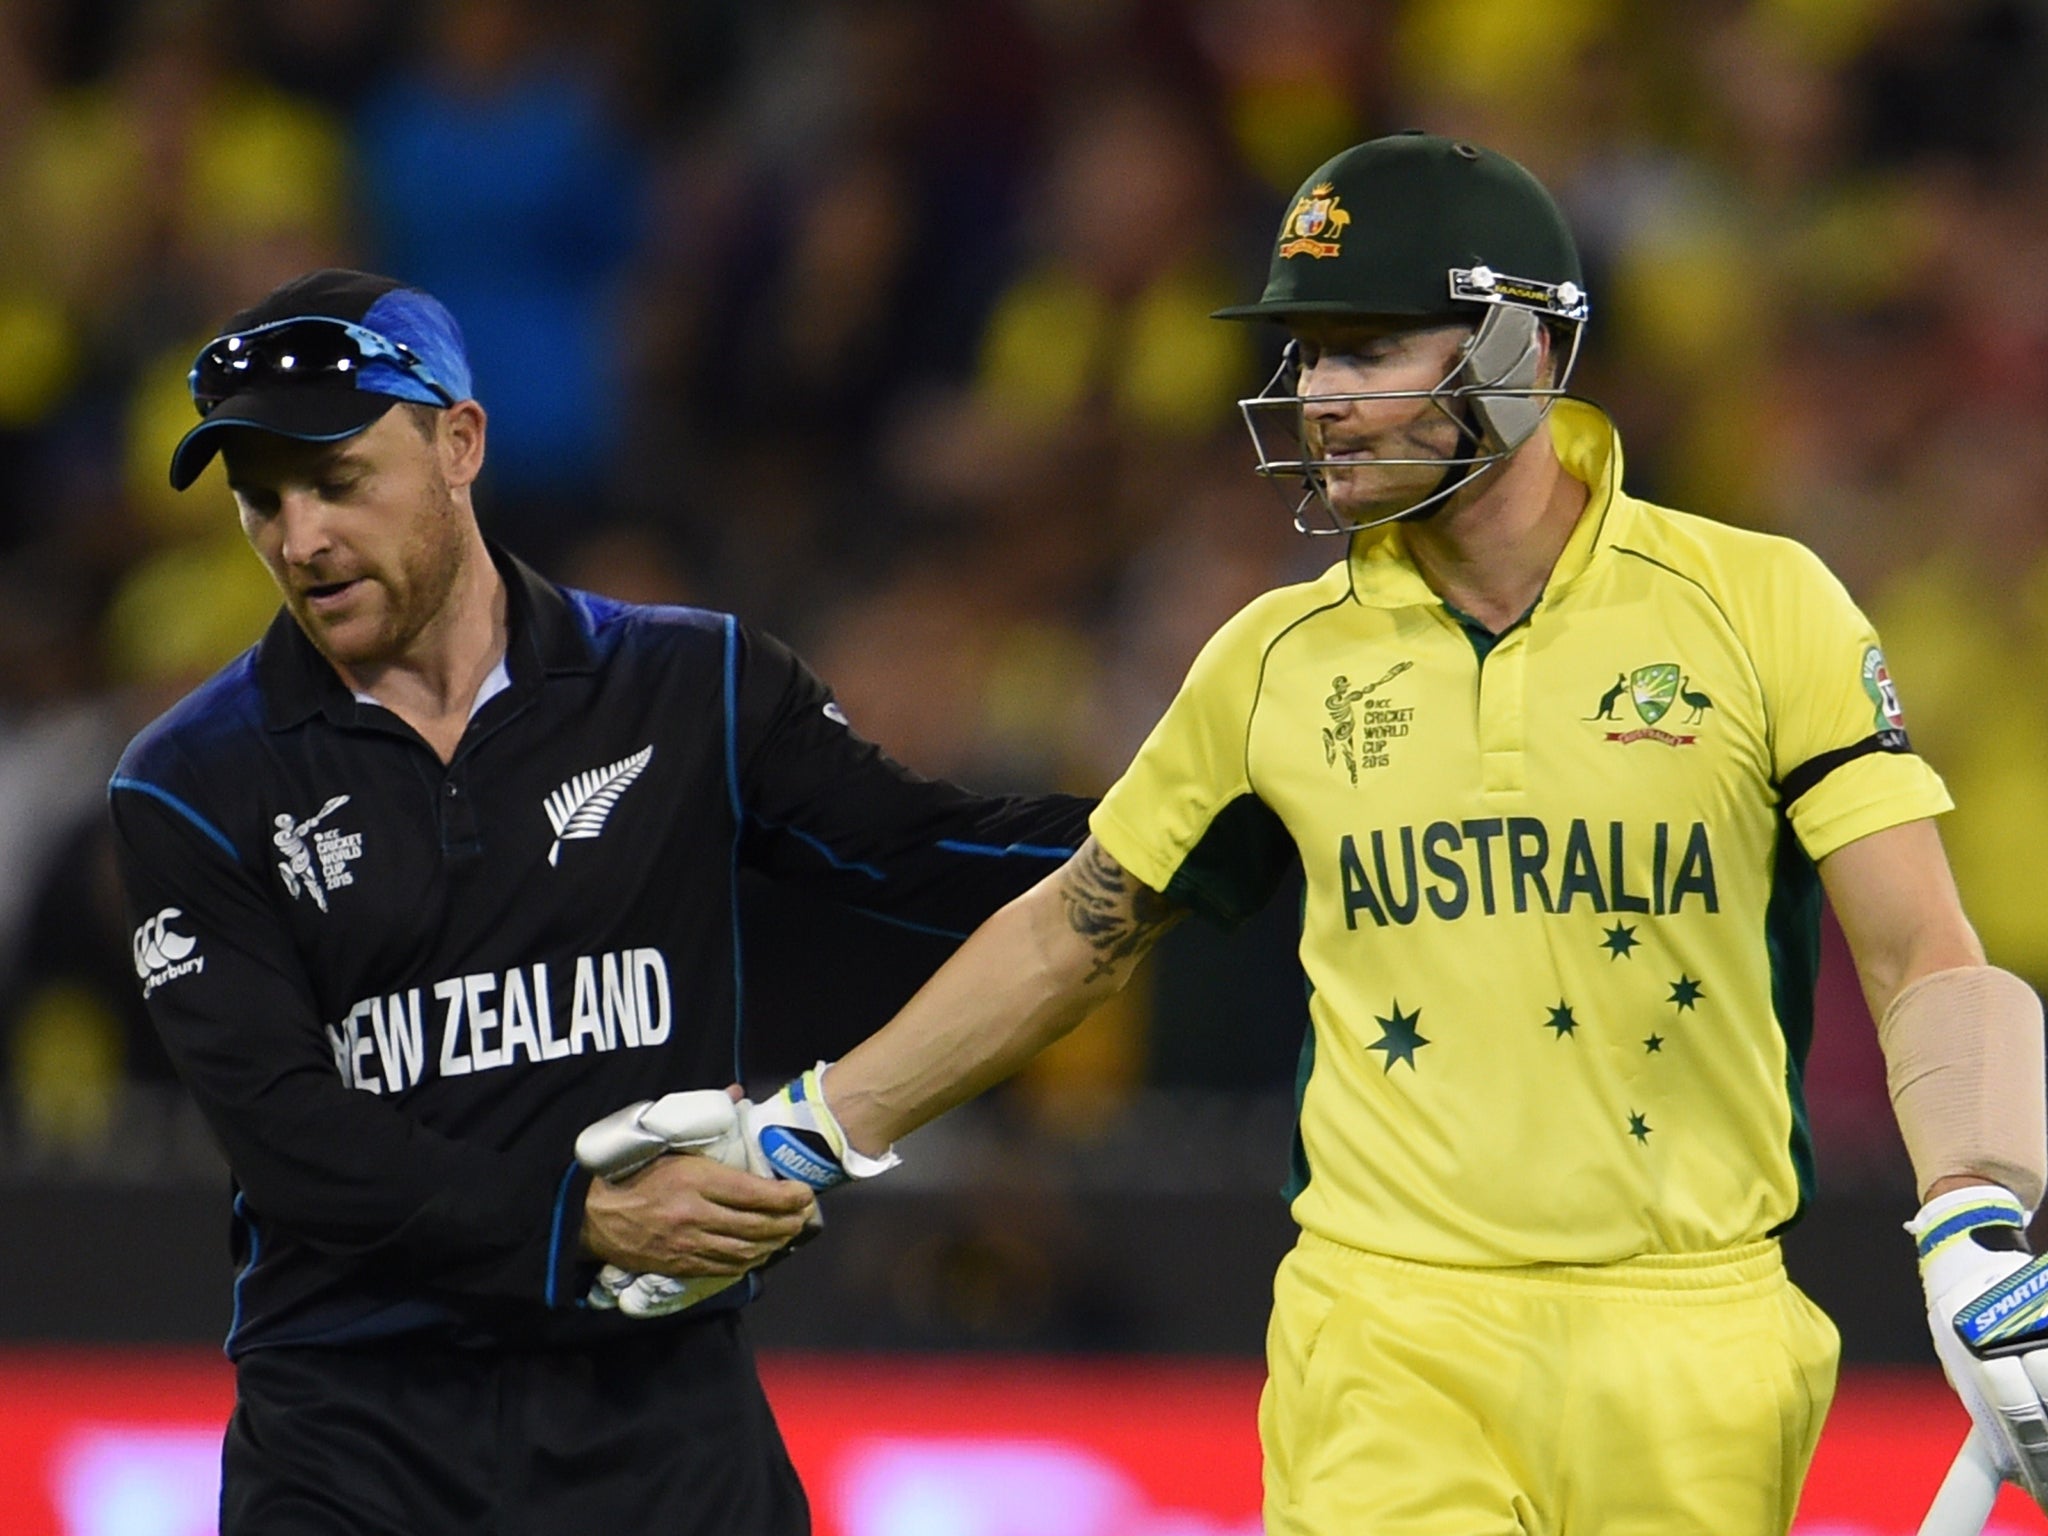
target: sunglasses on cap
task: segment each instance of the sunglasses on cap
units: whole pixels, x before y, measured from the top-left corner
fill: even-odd
[[[187,376],[190,393],[202,417],[234,395],[277,388],[317,388],[393,393],[378,383],[360,383],[365,371],[379,365],[394,369],[429,391],[444,405],[456,404],[456,397],[411,348],[367,327],[336,317],[295,317],[220,336],[203,347]]]

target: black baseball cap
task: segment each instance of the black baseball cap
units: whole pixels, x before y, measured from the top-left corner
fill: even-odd
[[[460,328],[448,309],[430,294],[392,278],[346,269],[322,269],[290,280],[255,305],[232,316],[222,333],[202,349],[187,378],[202,421],[181,439],[170,460],[170,484],[179,491],[190,485],[220,449],[222,428],[245,427],[305,441],[337,441],[361,433],[401,400],[445,407],[472,396],[472,377]]]

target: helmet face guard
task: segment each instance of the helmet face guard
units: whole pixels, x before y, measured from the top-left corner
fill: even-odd
[[[1420,132],[1369,140],[1330,159],[1304,182],[1274,239],[1266,287],[1258,300],[1215,312],[1218,319],[1274,321],[1300,328],[1312,322],[1432,327],[1469,322],[1472,333],[1443,377],[1432,388],[1315,396],[1315,402],[1427,401],[1457,428],[1454,452],[1427,459],[1319,459],[1309,444],[1297,351],[1292,346],[1261,394],[1240,402],[1264,478],[1300,481],[1295,524],[1307,533],[1348,533],[1432,511],[1501,463],[1536,432],[1575,368],[1589,307],[1576,243],[1560,208],[1533,175],[1507,157],[1471,144]],[[1435,487],[1407,505],[1363,521],[1347,519],[1330,490],[1345,485],[1339,473],[1373,465],[1442,470]],[[1553,338],[1551,375],[1543,384],[1541,332],[1547,325]]]
[[[1429,389],[1373,391],[1302,395],[1298,345],[1290,341],[1274,374],[1258,395],[1237,402],[1254,446],[1257,473],[1277,485],[1292,504],[1294,527],[1309,535],[1348,535],[1395,521],[1428,515],[1516,451],[1541,426],[1554,400],[1564,396],[1579,353],[1586,304],[1574,284],[1564,284],[1563,304],[1548,305],[1542,313],[1570,327],[1569,347],[1556,366],[1553,384],[1540,385],[1539,310],[1514,300],[1493,300],[1443,378]],[[1439,458],[1377,457],[1368,461],[1316,458],[1308,447],[1304,408],[1312,402],[1346,402],[1426,400],[1459,431],[1460,451]],[[1340,511],[1330,492],[1329,472],[1363,467],[1436,467],[1445,471],[1437,487],[1417,500],[1365,520],[1353,520]],[[1299,481],[1298,495],[1281,483]]]

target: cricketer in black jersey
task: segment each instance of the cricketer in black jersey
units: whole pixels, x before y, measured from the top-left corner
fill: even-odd
[[[748,1062],[741,880],[956,937],[1060,864],[1085,833],[1083,802],[990,799],[911,774],[852,733],[826,688],[782,646],[717,612],[631,605],[553,586],[483,539],[471,498],[487,439],[458,325],[432,296],[371,274],[326,271],[285,283],[202,351],[189,380],[202,419],[173,453],[172,483],[183,489],[219,451],[245,532],[286,605],[263,640],[136,738],[112,781],[111,808],[142,993],[171,1056],[225,1150],[234,1182],[236,1408],[223,1447],[222,1536],[803,1536],[806,1504],[755,1375],[740,1313],[753,1279],[660,1320],[586,1304],[601,1259],[637,1274],[740,1277],[796,1236],[813,1207],[810,1189],[694,1157],[664,1157],[628,1177],[591,1182],[572,1155],[579,1131],[626,1104],[742,1079]]]
[[[136,738],[116,772],[111,800],[149,1009],[235,1172],[239,1275],[230,1354],[281,1342],[338,1343],[425,1328],[466,1337],[564,1338],[632,1325],[577,1306],[594,1268],[575,1245],[587,1176],[572,1165],[575,1133],[609,1108],[683,1087],[721,1086],[744,1075],[736,875],[745,866],[891,920],[961,933],[1062,862],[1082,835],[1086,805],[1069,799],[987,800],[907,772],[849,730],[826,688],[781,645],[716,612],[632,606],[550,585],[501,553],[513,614],[506,685],[479,706],[455,758],[445,766],[390,712],[354,697],[286,613],[261,643]],[[742,1285],[705,1305],[734,1305],[752,1290]]]

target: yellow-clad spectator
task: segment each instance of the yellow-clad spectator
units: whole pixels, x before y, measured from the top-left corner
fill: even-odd
[[[1952,552],[1905,568],[1883,588],[1872,605],[1875,621],[1884,626],[1890,663],[1911,688],[1906,702],[1914,740],[1951,786],[1959,808],[1943,821],[1942,832],[1964,900],[1970,903],[1987,950],[2038,985],[2048,984],[2048,906],[2038,898],[2038,872],[2048,865],[2048,694],[2029,684],[2048,649],[2048,556],[2003,576],[1980,558]]]
[[[21,132],[13,200],[27,265],[95,326],[125,311],[150,266],[171,255],[206,262],[282,235],[331,241],[343,226],[349,190],[346,135],[325,112],[227,68],[213,33],[214,12],[203,6],[155,4],[134,20],[121,59],[105,79],[55,95]]]
[[[1123,428],[1172,440],[1208,435],[1219,420],[1215,402],[1236,392],[1252,364],[1244,339],[1210,323],[1206,315],[1231,297],[1229,277],[1218,256],[1202,143],[1177,110],[1162,100],[1135,92],[1115,97],[1075,120],[1054,159],[1041,215],[1049,249],[1002,295],[990,320],[981,351],[978,391],[985,406],[1021,426],[1048,431],[1104,407]]]

